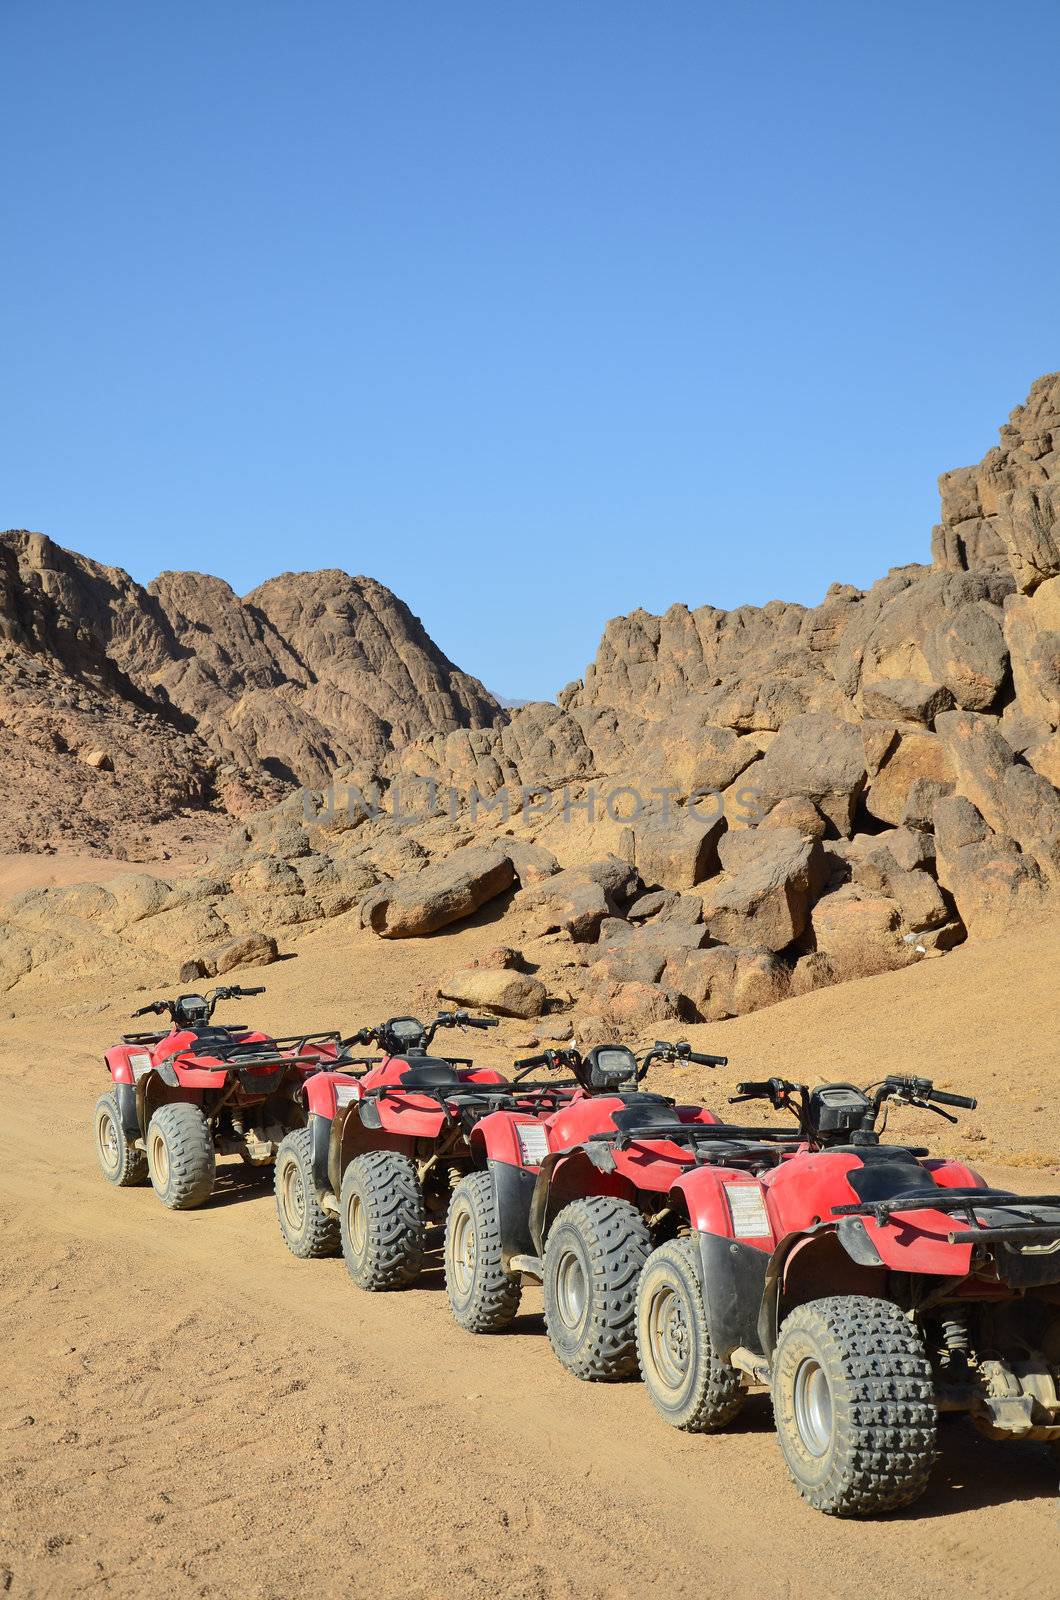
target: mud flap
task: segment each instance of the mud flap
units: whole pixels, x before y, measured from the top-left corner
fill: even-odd
[[[716,1234],[698,1233],[701,1282],[709,1336],[714,1350],[721,1360],[728,1361],[734,1349],[742,1347],[758,1352],[760,1346],[758,1329],[770,1257],[765,1251]]]
[[[507,1270],[513,1256],[534,1254],[534,1247],[530,1225],[530,1210],[538,1173],[515,1166],[511,1163],[490,1159],[488,1166],[493,1182],[500,1234],[502,1262]]]
[[[116,1083],[114,1087],[123,1131],[127,1139],[134,1141],[142,1135],[138,1117],[135,1085],[130,1083]]]
[[[313,1185],[318,1201],[322,1203],[325,1195],[332,1191],[329,1176],[329,1156],[333,1123],[331,1119],[314,1113],[309,1119],[310,1139]]]

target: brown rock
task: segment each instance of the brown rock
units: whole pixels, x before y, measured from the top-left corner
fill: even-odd
[[[802,837],[824,839],[828,825],[812,801],[803,797],[793,797],[781,801],[769,811],[758,826],[762,828],[794,828]]]
[[[935,810],[938,880],[951,893],[969,934],[990,935],[1004,931],[1016,919],[1043,906],[1048,887],[1036,862],[1022,853],[1013,839],[993,833],[976,807],[965,796],[957,795],[941,800]]]
[[[953,783],[954,773],[951,756],[946,746],[936,733],[918,730],[900,733],[870,784],[864,799],[865,811],[881,822],[897,825],[906,819],[907,802],[914,785],[927,779],[934,786],[933,795]]]
[[[634,862],[645,885],[678,890],[692,888],[718,870],[718,841],[726,827],[724,816],[708,822],[683,809],[666,819],[650,818],[634,827]]]
[[[1013,679],[1019,712],[1029,721],[1050,730],[1060,727],[1060,576],[1044,580],[1032,594],[1013,595],[1006,602],[1004,620],[1005,636],[1011,656]]]
[[[900,820],[901,826],[914,831],[927,831],[933,828],[934,809],[937,802],[953,792],[954,785],[952,780],[944,782],[930,778],[918,778],[913,781],[907,792]]]
[[[541,1016],[548,996],[545,985],[534,977],[509,970],[478,967],[457,972],[444,981],[438,992],[441,997],[478,1010],[484,1010],[500,1015],[528,1019]]]
[[[674,992],[653,983],[628,982],[612,984],[603,996],[604,1015],[620,1036],[627,1029],[681,1018],[683,1014],[681,998]],[[579,1038],[584,1034],[579,1028]]]
[[[691,1008],[696,1020],[717,1021],[766,1007],[788,997],[791,972],[774,956],[766,952],[719,945],[709,949],[689,951],[670,957],[663,978],[665,986],[680,994]]]
[[[890,898],[850,886],[825,896],[814,906],[812,921],[813,933],[817,951],[824,956],[839,982],[896,969],[916,959],[916,951],[903,940],[901,932],[901,907]]]
[[[213,966],[214,974],[218,976],[236,969],[270,964],[276,960],[278,953],[276,939],[259,931],[252,931],[244,934],[215,948],[206,959],[204,965]]]
[[[874,718],[910,721],[931,725],[938,712],[952,707],[955,701],[951,690],[943,685],[907,678],[903,679],[878,679],[863,691],[862,701],[865,712]]]
[[[703,895],[704,925],[713,938],[728,945],[753,947],[776,952],[790,944],[805,928],[813,898],[823,885],[825,875],[823,854],[819,841],[804,838],[794,830],[779,829],[766,830],[750,829],[725,835],[721,847],[723,874],[706,886]]]
[[[471,915],[483,905],[512,886],[515,881],[515,871],[509,857],[496,848],[468,846],[410,876],[398,879],[371,892],[364,903],[363,920],[382,938],[399,938],[423,936]]]
[[[956,769],[959,791],[973,802],[995,834],[1014,839],[1025,853],[1033,857],[1048,876],[1060,878],[1060,796],[1049,780],[1015,757],[994,719],[970,713],[951,712],[939,717],[939,731],[947,746]]]
[[[782,800],[796,797],[809,798],[842,835],[850,834],[855,809],[866,779],[864,746],[857,726],[830,716],[817,714],[796,717],[784,726],[754,770],[754,784],[767,811]]]

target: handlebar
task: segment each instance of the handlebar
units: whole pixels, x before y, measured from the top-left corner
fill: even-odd
[[[218,987],[204,995],[211,1016],[216,1005],[222,1001],[259,995],[266,992],[265,986],[246,987],[238,985]],[[177,1008],[183,1000],[200,997],[187,995],[172,999],[157,999],[135,1010],[131,1015],[135,1018],[151,1014],[159,1015],[167,1013],[173,1018]]]
[[[931,1099],[938,1103],[964,1109],[973,1110],[977,1108],[977,1101],[975,1097],[960,1095],[936,1090],[931,1093]]]

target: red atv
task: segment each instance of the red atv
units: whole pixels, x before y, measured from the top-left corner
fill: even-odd
[[[99,1099],[95,1112],[96,1146],[104,1178],[118,1186],[142,1185],[149,1178],[162,1203],[173,1209],[189,1209],[206,1203],[214,1187],[216,1154],[238,1153],[252,1166],[270,1163],[286,1133],[306,1121],[300,1092],[305,1079],[342,1053],[338,1032],[323,1031],[273,1039],[242,1024],[213,1025],[213,1011],[220,1002],[264,993],[264,988],[219,987],[207,995],[187,994],[173,1000],[156,1000],[134,1012],[134,1016],[169,1014],[169,1030],[128,1034],[104,1056],[113,1087]]]
[[[844,1083],[809,1088],[777,1079],[740,1086],[739,1100],[764,1098],[799,1117],[799,1133],[787,1148],[757,1143],[768,1130],[747,1129],[742,1161],[722,1146],[701,1151],[700,1164],[679,1177],[669,1198],[681,1232],[655,1249],[642,1272],[636,1313],[641,1370],[652,1400],[666,1421],[688,1431],[715,1431],[736,1415],[748,1387],[769,1387],[781,1447],[798,1492],[820,1511],[849,1516],[870,1515],[909,1503],[925,1489],[935,1457],[938,1412],[961,1411],[990,1438],[1060,1440],[1060,1196],[1022,1197],[992,1188],[975,1172],[956,1160],[928,1159],[925,1149],[881,1144],[875,1128],[889,1104],[922,1107],[954,1121],[942,1106],[974,1108],[974,1099],[936,1090],[928,1079],[892,1076],[864,1091]]]
[[[445,1276],[450,1307],[458,1324],[471,1332],[495,1332],[508,1325],[517,1311],[524,1277],[543,1282],[546,1328],[556,1355],[575,1375],[587,1379],[618,1379],[636,1370],[634,1318],[637,1280],[655,1242],[667,1236],[670,1191],[683,1173],[695,1166],[700,1137],[717,1131],[716,1116],[700,1105],[675,1105],[673,1099],[639,1088],[653,1061],[724,1065],[727,1058],[693,1052],[688,1044],[659,1042],[639,1060],[623,1045],[598,1046],[582,1057],[577,1050],[549,1051],[517,1064],[523,1073],[541,1068],[570,1069],[581,1092],[548,1112],[509,1106],[477,1121],[469,1140],[477,1168],[456,1186],[449,1209],[445,1245]]]
[[[439,1028],[493,1028],[498,1019],[442,1012],[429,1026],[414,1017],[397,1017],[345,1039],[344,1047],[380,1044],[383,1056],[343,1059],[334,1070],[327,1066],[305,1085],[308,1125],[285,1138],[277,1157],[275,1176],[277,1211],[284,1240],[294,1254],[305,1259],[343,1252],[352,1279],[366,1290],[396,1289],[412,1283],[422,1269],[428,1226],[444,1217],[451,1186],[473,1165],[467,1137],[478,1118],[512,1101],[512,1086],[496,1071],[475,1068],[470,1058],[433,1056],[427,1053]],[[543,1092],[556,1104],[555,1089]]]

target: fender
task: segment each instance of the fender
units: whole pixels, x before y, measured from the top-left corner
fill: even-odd
[[[482,1118],[472,1129],[469,1142],[476,1164],[486,1166],[492,1177],[501,1243],[502,1264],[508,1269],[512,1256],[535,1254],[530,1217],[540,1167],[533,1157],[547,1148],[547,1135],[541,1122],[530,1114],[496,1111]],[[534,1130],[532,1143],[518,1132],[522,1127]]]
[[[637,1188],[620,1174],[601,1170],[584,1147],[577,1146],[572,1149],[552,1152],[545,1157],[537,1174],[530,1209],[529,1224],[536,1255],[543,1256],[545,1241],[555,1216],[573,1200],[602,1194],[636,1202]]]
[[[118,1106],[121,1125],[126,1138],[134,1140],[141,1136],[137,1107],[137,1093],[135,1084],[125,1081],[115,1081],[114,1090]]]
[[[313,1185],[318,1201],[322,1203],[325,1196],[330,1191],[329,1168],[329,1158],[331,1146],[333,1123],[331,1118],[310,1112],[308,1121]]]

